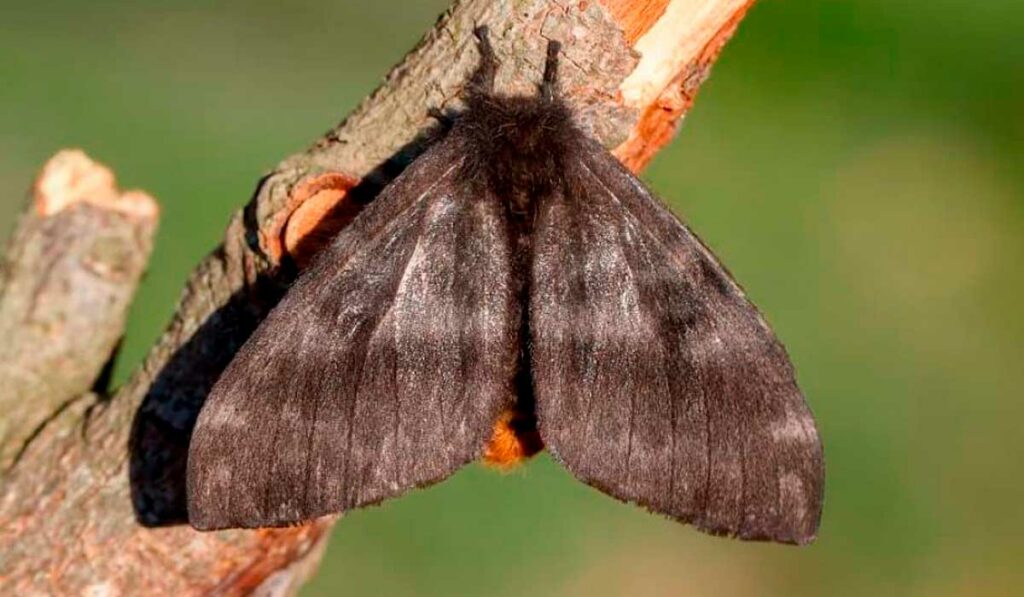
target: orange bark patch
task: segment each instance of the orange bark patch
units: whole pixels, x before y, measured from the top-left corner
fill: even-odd
[[[651,28],[663,14],[670,0],[599,0],[600,4],[608,11],[622,30],[627,41],[631,46]]]
[[[230,585],[217,587],[227,594],[245,595],[260,587],[266,579],[312,550],[333,522],[335,518],[327,518],[297,527],[269,529],[261,529],[254,532],[257,538],[252,550],[248,550],[244,555],[249,562],[247,566],[237,562],[226,562],[225,572],[229,570],[235,571],[231,578]]]
[[[669,87],[665,89],[655,102],[644,109],[636,125],[625,142],[611,152],[633,172],[638,172],[646,166],[657,152],[673,138],[678,128],[679,120],[692,104],[694,98],[683,93],[683,85],[678,81],[685,79],[685,75],[679,75]]]
[[[296,186],[285,208],[263,236],[263,247],[275,262],[280,262],[285,255],[289,256],[301,267],[307,264],[312,257],[355,217],[361,207],[348,199],[348,192],[359,181],[345,174],[335,172],[320,175],[305,181]]]

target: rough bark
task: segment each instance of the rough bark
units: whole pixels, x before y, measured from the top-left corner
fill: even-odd
[[[459,92],[476,59],[471,30],[487,23],[502,66],[498,79],[499,89],[530,93],[541,73],[547,39],[563,40],[561,87],[583,124],[632,168],[640,169],[671,137],[718,52],[753,0],[517,0],[462,0],[456,3],[370,97],[308,150],[288,158],[260,182],[252,200],[231,220],[222,245],[193,270],[170,326],[131,380],[109,400],[87,392],[120,335],[124,309],[148,252],[149,233],[139,228],[134,252],[120,253],[110,271],[125,272],[105,314],[75,306],[90,281],[72,271],[63,287],[53,286],[62,313],[91,314],[92,322],[65,324],[66,333],[82,343],[32,367],[30,390],[0,395],[0,408],[14,413],[0,440],[0,447],[14,462],[0,477],[0,592],[16,594],[292,594],[315,566],[333,521],[326,519],[289,529],[197,533],[184,524],[184,464],[191,429],[206,393],[224,366],[281,293],[281,288],[322,242],[342,226],[423,148],[423,132],[431,126],[430,109],[457,109]],[[35,243],[73,268],[88,269],[81,244],[32,240],[30,215],[10,248],[8,271],[23,271],[29,286],[47,278],[45,260],[26,248]],[[7,275],[0,299],[0,329],[16,340],[11,351],[26,354],[39,340],[37,331],[23,330],[17,276]],[[73,225],[44,214],[47,225],[74,238]],[[0,384],[6,385],[19,371],[1,369]]]

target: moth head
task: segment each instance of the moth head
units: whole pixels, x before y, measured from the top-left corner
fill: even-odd
[[[458,117],[456,128],[467,144],[466,150],[467,161],[465,170],[468,178],[482,182],[499,193],[515,195],[534,196],[548,193],[555,182],[563,178],[564,162],[572,154],[579,136],[570,108],[556,93],[557,59],[560,47],[557,42],[550,42],[544,75],[537,94],[532,96],[502,94],[494,90],[494,75],[498,67],[484,27],[477,30],[481,59],[466,88],[466,110]]]

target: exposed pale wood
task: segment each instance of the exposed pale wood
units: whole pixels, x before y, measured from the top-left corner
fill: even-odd
[[[471,30],[487,23],[502,66],[497,83],[502,90],[531,93],[541,73],[547,39],[563,40],[562,92],[576,109],[580,123],[633,168],[640,168],[671,135],[719,48],[749,4],[735,0],[603,1],[521,0],[517,1],[463,0],[456,3],[376,91],[344,121],[306,151],[286,159],[260,183],[252,200],[230,223],[221,246],[197,266],[188,281],[173,321],[133,378],[101,408],[89,408],[96,398],[88,394],[55,413],[53,402],[39,401],[38,413],[51,418],[27,446],[18,463],[0,479],[0,594],[291,594],[315,566],[332,519],[290,529],[196,533],[184,524],[183,474],[189,434],[203,399],[222,368],[278,297],[298,263],[413,158],[422,145],[422,133],[432,125],[429,110],[456,108],[463,81],[477,59]]]
[[[712,65],[724,45],[732,35],[754,0],[671,0],[662,15],[637,41],[634,47],[642,57],[633,72],[620,85],[621,98],[624,105],[637,110],[639,116],[627,139],[615,148],[613,153],[635,172],[642,169],[662,146],[670,141],[675,134],[682,118],[692,105],[698,89],[708,76]]]

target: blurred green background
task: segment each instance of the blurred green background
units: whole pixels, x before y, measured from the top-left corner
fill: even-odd
[[[643,175],[711,244],[771,320],[793,357],[825,442],[828,468],[827,501],[819,541],[802,549],[715,539],[616,502],[584,486],[543,456],[511,475],[472,467],[439,486],[346,517],[338,526],[318,576],[305,595],[905,595],[1017,595],[1024,580],[1024,391],[1024,142],[1024,4],[1019,1],[760,0],[732,40],[675,141]],[[152,264],[134,307],[118,378],[123,380],[167,322],[188,270],[217,243],[231,212],[248,199],[258,177],[279,159],[306,146],[355,105],[416,42],[446,4],[443,0],[352,2],[326,0],[198,2],[37,0],[0,6],[0,236],[7,237],[37,168],[58,148],[77,145],[115,169],[124,185],[150,190],[163,204],[162,226]]]

